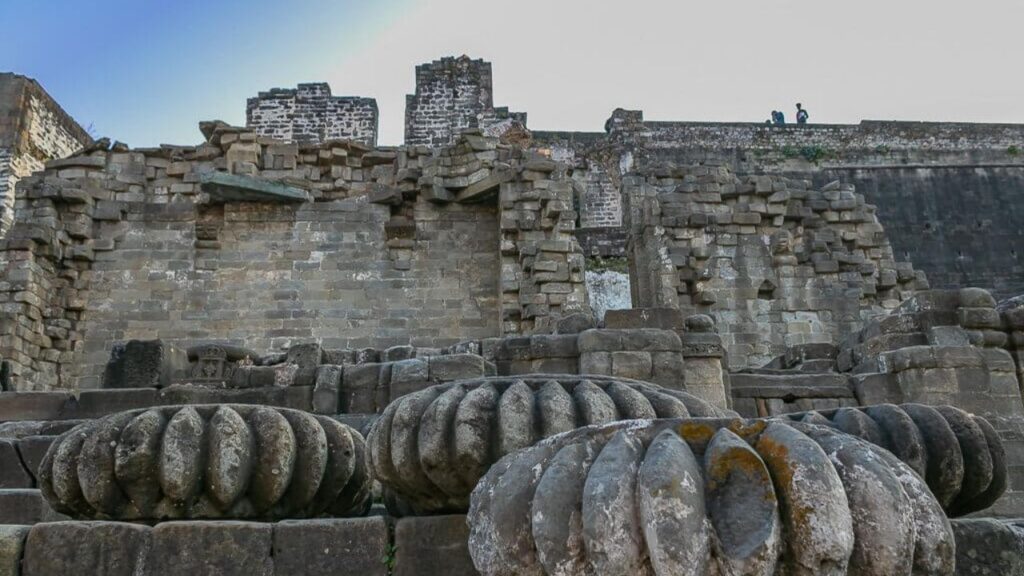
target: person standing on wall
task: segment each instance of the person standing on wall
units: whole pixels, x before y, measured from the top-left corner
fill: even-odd
[[[806,124],[809,117],[809,114],[806,109],[803,108],[801,103],[797,103],[796,106],[797,109],[796,118],[798,124]]]

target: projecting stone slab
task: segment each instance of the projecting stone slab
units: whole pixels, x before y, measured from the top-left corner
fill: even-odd
[[[432,517],[410,517],[399,519],[395,529],[395,545],[396,551],[395,564],[393,572],[394,576],[470,576],[479,574],[472,563],[468,548],[469,529],[464,514]]]
[[[73,396],[66,392],[2,392],[0,396],[0,421],[51,420],[60,419],[65,405],[73,401]]]
[[[308,202],[313,199],[307,191],[278,182],[259,178],[221,172],[211,172],[200,176],[200,185],[203,192],[209,194],[211,203],[240,202],[262,202],[279,203]]]
[[[151,576],[195,576],[203,574],[216,574],[226,576],[270,576],[274,574],[274,566],[272,556],[272,524],[228,521],[214,522],[185,521],[160,523],[152,531],[153,541],[149,564]]]
[[[274,573],[278,576],[289,576],[301,574],[307,576],[327,576],[341,573],[365,576],[387,576],[388,567],[384,560],[388,552],[388,528],[382,516],[368,518],[283,521],[275,525],[273,531],[273,547]],[[433,574],[429,572],[417,571],[416,574]],[[462,544],[465,549],[465,537]]]
[[[146,561],[151,542],[151,529],[147,526],[113,522],[57,522],[36,525],[30,530],[25,544],[23,570],[24,576],[43,576],[84,574],[101,574],[111,576],[132,576],[145,573]]]

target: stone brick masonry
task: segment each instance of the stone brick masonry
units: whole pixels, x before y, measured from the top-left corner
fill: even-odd
[[[275,88],[267,92],[260,92],[257,97],[248,99],[246,110],[246,125],[254,130],[258,136],[270,137],[287,142],[315,143],[333,139],[347,139],[371,146],[377,145],[378,110],[376,101],[372,98],[332,96],[330,86],[325,83],[304,83],[293,89]]]
[[[90,143],[92,138],[33,80],[16,74],[0,73],[0,238],[5,234],[13,219],[14,192],[17,181],[42,168],[47,160],[64,157]]]
[[[416,93],[407,96],[406,105],[405,144],[439,146],[450,144],[461,130],[469,128],[485,128],[512,119],[526,125],[526,113],[510,113],[507,108],[494,108],[492,87],[491,64],[482,60],[472,60],[466,56],[456,58],[449,57],[416,67]]]

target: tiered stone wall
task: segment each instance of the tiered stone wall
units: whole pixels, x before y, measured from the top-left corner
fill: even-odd
[[[376,146],[379,117],[376,100],[372,98],[332,96],[330,86],[325,83],[304,83],[293,89],[275,88],[247,100],[246,123],[258,135],[291,142],[316,143],[333,139],[349,139],[371,146]]]
[[[767,176],[736,178],[727,167],[706,166],[691,168],[665,168],[643,176],[626,177],[624,187],[629,208],[634,306],[667,307],[713,315],[728,350],[731,367],[759,366],[778,354],[787,346],[818,342],[832,342],[860,328],[867,319],[895,308],[915,290],[927,287],[923,275],[906,263],[897,261],[873,210],[852,188],[835,183],[820,190],[811,190],[805,182]]]
[[[510,113],[506,107],[494,108],[493,101],[491,64],[479,59],[473,60],[464,55],[458,58],[447,57],[416,67],[416,94],[407,95],[405,118],[405,143],[409,145],[444,146],[452,143],[461,131],[468,128],[486,128],[513,120],[525,125],[526,113]]]
[[[1024,241],[1023,217],[1013,201],[1024,187],[1024,125],[866,121],[853,125],[816,124],[775,126],[761,123],[724,123],[644,121],[643,112],[618,109],[612,114],[603,133],[531,132],[531,147],[574,165],[574,177],[581,182],[581,225],[615,226],[613,215],[621,199],[610,191],[618,189],[621,176],[633,171],[645,172],[661,164],[694,165],[703,163],[730,166],[737,174],[772,173],[813,180],[817,187],[836,180],[855,185],[868,202],[878,206],[878,218],[888,229],[894,251],[926,273],[934,286],[951,288],[967,285],[986,286],[1003,298],[1024,292],[1024,265],[1015,247]]]
[[[86,388],[98,386],[103,364],[116,340],[161,338],[169,342],[224,342],[261,350],[279,349],[296,342],[314,340],[329,348],[384,348],[395,345],[446,346],[462,340],[544,330],[563,313],[586,310],[582,254],[573,234],[575,216],[564,165],[525,157],[521,151],[480,135],[467,135],[453,147],[433,155],[425,148],[373,149],[345,140],[304,146],[258,137],[251,131],[212,123],[204,126],[208,141],[197,147],[121,150],[104,141],[79,156],[51,163],[48,170],[23,181],[15,225],[0,249],[4,322],[0,322],[0,356],[9,361],[17,389]]]
[[[13,219],[14,192],[17,181],[42,168],[47,160],[65,157],[88,144],[93,140],[43,89],[36,81],[26,77],[8,73],[0,73],[0,238],[5,234]]]

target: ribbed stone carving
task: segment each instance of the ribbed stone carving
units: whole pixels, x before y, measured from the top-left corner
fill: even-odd
[[[926,480],[932,491],[950,517],[960,516],[988,508],[1002,495],[1007,486],[1007,464],[1004,449],[996,431],[985,419],[950,406],[929,406],[917,404],[885,405],[791,414],[790,419],[828,426],[867,440],[890,451]]]
[[[470,551],[477,569],[486,576],[577,575],[769,575],[782,573],[792,576],[887,575],[953,575],[954,535],[942,508],[921,477],[891,453],[864,440],[826,426],[784,420],[668,419],[625,422],[583,428],[542,442],[504,458],[489,470],[473,491],[468,519],[471,528]]]
[[[688,393],[633,380],[612,377],[534,374],[527,376],[482,378],[437,385],[403,397],[391,403],[372,427],[367,439],[370,464],[376,478],[387,488],[399,496],[417,513],[458,512],[467,510],[470,494],[480,477],[502,456],[551,436],[583,426],[629,419],[679,417],[720,417],[733,415]]]
[[[40,489],[55,510],[76,518],[102,519],[251,518],[269,519],[359,515],[368,509],[371,489],[363,439],[358,432],[328,417],[288,409],[251,405],[197,405],[160,407],[123,412],[77,426],[54,440],[39,468]]]

